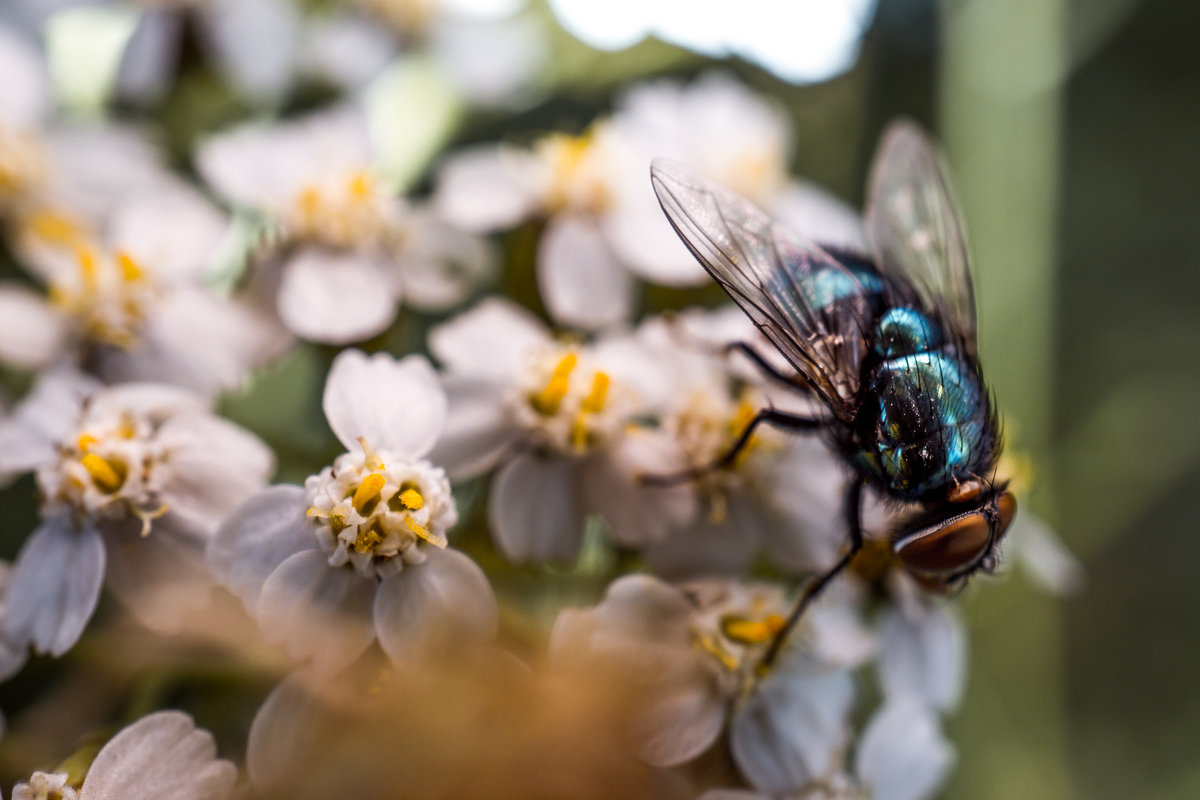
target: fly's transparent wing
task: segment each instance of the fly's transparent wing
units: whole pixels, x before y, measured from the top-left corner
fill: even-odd
[[[750,201],[698,175],[684,164],[658,159],[651,166],[653,187],[667,217],[690,251],[790,362],[838,418],[849,422],[854,416],[867,335],[875,317],[870,300],[881,287],[880,277],[872,272],[853,271],[818,247],[793,237]]]
[[[866,219],[867,233],[876,261],[882,272],[899,284],[911,287],[926,310],[935,313],[949,324],[970,352],[975,351],[976,313],[964,235],[940,156],[925,133],[912,122],[901,120],[891,124],[885,132],[873,165]]]

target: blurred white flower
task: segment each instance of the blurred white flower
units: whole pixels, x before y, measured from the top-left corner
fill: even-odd
[[[207,604],[211,583],[204,561],[204,544],[226,513],[265,484],[273,468],[273,455],[255,436],[209,413],[203,400],[180,389],[163,385],[134,383],[106,388],[77,373],[62,370],[46,373],[0,429],[0,476],[35,470],[42,501],[41,522],[19,552],[5,593],[4,630],[10,641],[58,656],[74,645],[92,615],[103,581],[139,621],[156,630],[173,631],[188,613]]]
[[[700,169],[746,193],[805,234],[827,231],[836,244],[859,244],[857,215],[826,194],[789,180],[786,171],[792,137],[784,114],[731,78],[709,74],[687,87],[665,82],[632,89],[621,101],[614,116],[596,122],[582,135],[551,134],[528,149],[486,144],[450,157],[440,172],[435,201],[448,219],[470,230],[499,230],[533,218],[548,218],[537,253],[537,279],[544,303],[557,322],[586,329],[598,329],[628,319],[634,306],[634,276],[670,286],[700,285],[709,279],[678,239],[658,208],[648,177],[650,160],[666,155],[696,164]]]
[[[13,789],[12,800],[114,800],[118,798],[169,798],[173,800],[223,800],[231,796],[237,773],[234,764],[216,757],[216,748],[212,735],[196,727],[189,715],[176,711],[161,711],[149,715],[126,727],[106,743],[93,760],[78,791],[67,783],[69,776],[65,773],[34,772],[29,781],[17,784]]]
[[[432,330],[429,348],[445,367],[444,383],[451,406],[446,428],[433,454],[455,479],[469,477],[500,467],[490,487],[489,513],[495,544],[508,559],[519,562],[570,561],[579,553],[586,513],[601,513],[619,541],[649,540],[663,534],[670,523],[693,516],[687,492],[640,486],[636,474],[682,468],[681,462],[630,427],[633,420],[647,409],[645,392],[654,368],[630,339],[610,337],[591,344],[558,340],[531,314],[505,299],[491,298]]]
[[[817,604],[794,632],[778,660],[763,675],[759,669],[764,652],[782,626],[790,605],[781,589],[768,585],[710,582],[675,587],[649,576],[631,575],[611,583],[603,601],[593,609],[562,611],[552,633],[552,656],[564,665],[605,663],[645,691],[642,709],[633,723],[638,754],[651,765],[681,765],[709,749],[727,726],[732,757],[752,785],[771,792],[785,781],[789,787],[832,773],[850,734],[849,717],[855,688],[849,671],[871,655],[874,643],[853,612],[832,595]],[[829,613],[831,625],[818,621]]]
[[[446,398],[429,363],[416,355],[399,361],[383,354],[371,356],[349,349],[336,358],[325,386],[324,407],[329,424],[348,451],[320,473],[309,477],[304,487],[274,486],[253,497],[229,516],[209,546],[209,559],[220,579],[243,600],[269,640],[284,643],[292,658],[311,661],[322,672],[334,672],[353,662],[375,639],[392,659],[405,662],[426,645],[454,637],[487,638],[497,625],[495,600],[483,571],[465,555],[447,547],[446,532],[458,519],[446,474],[424,458],[441,432],[446,416]]]
[[[443,309],[463,300],[490,268],[490,254],[483,241],[450,226],[425,209],[412,209],[380,179],[365,114],[358,107],[347,105],[294,121],[271,125],[251,124],[211,138],[199,147],[197,165],[211,186],[233,204],[267,215],[279,225],[283,238],[276,307],[283,324],[301,338],[334,344],[364,340],[383,331],[393,320],[402,297],[420,308]]]
[[[857,743],[853,774],[837,772],[808,781],[782,791],[760,792],[732,789],[710,790],[701,795],[699,800],[921,800],[932,796],[943,783],[954,760],[954,750],[939,731],[937,717],[920,702],[908,697],[886,701],[869,720]]]
[[[116,205],[101,236],[94,237],[65,225],[56,240],[36,239],[24,243],[25,262],[47,287],[47,298],[17,284],[0,285],[0,335],[0,360],[24,367],[41,367],[61,360],[77,362],[108,380],[151,380],[177,384],[208,395],[241,385],[250,370],[279,353],[288,341],[286,334],[268,319],[246,305],[223,298],[205,286],[210,265],[227,232],[228,221],[198,193],[181,183],[165,183]]]

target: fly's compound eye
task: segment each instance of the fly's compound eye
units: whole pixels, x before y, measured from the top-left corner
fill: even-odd
[[[903,565],[916,575],[939,579],[951,580],[980,566],[990,557],[993,545],[1002,537],[1015,515],[1016,501],[1011,492],[1004,492],[986,504],[975,507],[902,536],[895,541],[894,550]]]

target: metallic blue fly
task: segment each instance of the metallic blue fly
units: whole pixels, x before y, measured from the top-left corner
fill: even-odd
[[[805,607],[862,549],[861,509],[864,486],[911,510],[891,534],[891,547],[900,564],[927,587],[948,589],[976,570],[993,568],[995,547],[1016,513],[1015,497],[992,479],[1001,446],[998,423],[977,357],[975,305],[963,234],[939,157],[925,134],[910,122],[896,122],[885,133],[873,166],[866,220],[870,257],[825,249],[790,234],[748,200],[705,179],[681,164],[657,160],[650,171],[661,207],[688,248],[794,368],[795,375],[781,374],[747,344],[735,345],[775,378],[813,391],[829,413],[813,419],[766,408],[760,411],[722,460],[682,477],[731,464],[759,423],[787,430],[820,430],[854,471],[845,502],[851,547],[835,566],[811,582],[763,662],[768,665]]]

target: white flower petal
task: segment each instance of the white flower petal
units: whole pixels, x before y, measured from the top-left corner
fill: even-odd
[[[71,368],[57,368],[42,373],[33,389],[16,408],[8,419],[0,421],[0,477],[35,469],[40,465],[52,462],[57,455],[56,444],[65,440],[73,433],[78,421],[85,398],[92,396],[101,386],[95,379]]]
[[[542,167],[532,155],[514,148],[485,146],[455,154],[441,169],[438,176],[435,203],[440,214],[448,221],[466,230],[485,232],[509,227],[537,213],[543,202],[544,175]]]
[[[290,82],[297,55],[300,21],[298,10],[286,0],[211,0],[199,16],[204,43],[215,53],[219,67],[235,88],[251,101],[258,103],[270,103],[280,99]]]
[[[291,657],[298,660],[312,659],[313,667],[319,672],[331,674],[352,663],[368,646],[375,637],[371,617],[376,588],[375,579],[366,579],[351,569],[330,567],[324,554],[316,550],[305,550],[288,557],[265,581],[256,608],[257,616],[265,638],[283,643]]]
[[[640,478],[645,475],[665,475],[679,472],[689,466],[673,437],[659,430],[636,429],[629,432],[604,453],[590,460],[582,483],[588,508],[604,517],[615,540],[622,545],[640,548],[662,540],[673,530],[693,519],[698,511],[694,488],[685,484],[667,487],[645,485]]]
[[[331,428],[347,449],[358,449],[360,437],[376,450],[388,449],[407,457],[419,459],[431,450],[444,428],[447,411],[446,395],[429,362],[421,356],[410,356],[398,361],[382,352],[371,357],[358,350],[345,350],[336,357],[327,378],[323,399],[324,412]]]
[[[963,622],[946,603],[913,603],[908,609],[897,607],[888,610],[879,629],[880,651],[878,665],[881,684],[886,697],[913,696],[921,698],[933,708],[942,711],[949,711],[956,707],[962,695],[966,675],[967,643]]]
[[[80,792],[80,800],[130,800],[134,798],[170,798],[174,800],[222,800],[230,795],[238,772],[233,764],[216,758],[216,745],[210,733],[196,728],[189,715],[175,711],[162,711],[150,715],[127,727],[110,740],[100,751],[90,766]]]
[[[4,621],[6,635],[16,643],[32,643],[36,650],[59,657],[74,645],[94,612],[105,573],[105,547],[99,532],[90,523],[77,530],[68,517],[64,515],[48,518],[33,532],[22,548],[15,561],[6,594]]]
[[[699,517],[689,524],[681,526],[667,538],[652,545],[645,554],[648,563],[655,573],[673,580],[717,576],[736,576],[744,574],[759,549],[763,537],[762,520],[754,502],[743,496],[729,497],[721,519],[715,520],[708,516],[711,511],[701,510]]]
[[[503,390],[495,383],[466,376],[450,374],[442,377],[448,400],[448,410],[445,427],[440,438],[429,455],[429,460],[445,469],[453,480],[470,477],[492,469],[516,442],[518,433],[505,410]]]
[[[263,487],[274,469],[274,455],[265,443],[249,432],[217,416],[192,414],[173,417],[160,428],[157,437],[167,460],[162,496],[173,514],[183,517],[198,531],[209,532],[237,506]]]
[[[1006,553],[1014,554],[1021,567],[1043,590],[1060,595],[1067,595],[1081,590],[1085,577],[1085,571],[1081,563],[1051,528],[1041,519],[1029,512],[1022,512],[1014,522],[1006,537]]]
[[[400,276],[406,301],[412,307],[430,311],[444,311],[459,305],[493,274],[496,258],[487,241],[478,235],[450,226],[426,209],[413,209],[405,229],[403,251],[400,257]]]
[[[936,717],[916,698],[902,698],[887,702],[868,723],[860,741],[855,762],[855,771],[873,800],[918,800],[932,796],[944,780],[954,760],[954,749],[939,731]]]
[[[180,42],[182,34],[183,15],[164,8],[147,8],[142,10],[142,14],[132,35],[125,47],[117,75],[117,92],[122,99],[143,105],[161,99],[169,87],[173,77],[174,66],[179,56]]]
[[[382,260],[352,253],[337,253],[306,247],[285,265],[277,296],[277,311],[287,328],[301,338],[328,344],[345,344],[367,339],[385,330],[395,317],[398,295],[388,275],[389,265]]]
[[[791,231],[819,245],[843,249],[859,253],[867,253],[867,244],[862,218],[854,209],[833,195],[813,184],[802,182],[792,182],[774,198],[770,206],[771,213]]]
[[[553,219],[543,232],[537,255],[537,280],[540,293],[551,317],[560,323],[588,330],[595,330],[627,320],[633,309],[634,282],[630,274],[617,258],[594,223],[584,219],[560,216]]]
[[[361,89],[384,70],[397,54],[396,42],[386,29],[365,18],[346,15],[323,15],[306,21],[303,45],[299,54],[305,71],[324,81],[345,89]]]
[[[171,633],[177,632],[189,615],[206,607],[210,599],[213,580],[205,562],[203,543],[188,530],[186,525],[169,514],[154,522],[149,535],[142,536],[138,525],[108,525],[104,530],[107,558],[106,585],[139,622],[156,632]]]
[[[320,752],[320,743],[322,707],[307,687],[301,673],[293,673],[273,690],[256,713],[249,732],[247,747],[246,764],[250,777],[256,789],[267,793],[273,786],[293,776],[298,760]]]
[[[519,455],[499,470],[492,483],[488,508],[490,525],[496,546],[507,559],[516,563],[571,562],[578,554],[582,541],[583,521],[575,465],[569,460],[558,458],[546,458],[527,452]]]
[[[207,556],[217,576],[227,587],[241,598],[249,611],[254,614],[264,582],[279,565],[295,553],[316,548],[317,541],[306,513],[306,493],[302,487],[280,484],[261,491],[230,513],[208,545]]]
[[[491,297],[480,302],[471,309],[434,328],[429,335],[430,352],[451,371],[495,380],[501,383],[511,383],[516,373],[532,355],[552,342],[549,332],[535,315],[505,298]]]
[[[202,281],[229,228],[229,220],[202,194],[187,184],[171,182],[134,196],[115,209],[111,222],[110,238],[115,247],[131,256],[137,263],[150,269],[155,278],[173,283]]]
[[[813,664],[802,651],[793,650],[784,654],[767,676],[734,712],[731,724],[731,751],[742,773],[755,788],[771,794],[782,795],[795,791],[809,782],[829,776],[835,770],[849,735],[849,715],[853,701],[854,683],[848,671],[822,669]]]
[[[430,549],[425,563],[407,566],[402,572],[382,580],[375,599],[374,612],[376,633],[385,652],[396,662],[407,662],[431,644],[460,643],[465,640],[483,640],[493,635],[497,626],[498,612],[494,595],[483,571],[467,555],[452,549],[440,550]]]
[[[64,349],[66,330],[63,319],[39,293],[17,285],[0,285],[0,361],[25,369],[35,369],[46,366]]]
[[[652,191],[650,183],[647,179],[644,186],[637,186],[637,202],[625,202],[603,220],[603,230],[614,253],[635,274],[647,281],[668,286],[682,287],[703,285],[712,279],[687,249],[661,211]]]
[[[639,757],[653,766],[668,767],[687,762],[704,752],[715,742],[724,726],[726,698],[718,689],[714,682],[691,662],[682,660],[677,664],[667,665],[661,662],[657,666],[663,689],[638,713],[632,732]]]
[[[5,79],[0,86],[0,119],[4,119],[6,125],[19,130],[36,128],[50,109],[52,100],[50,79],[35,43],[20,36],[12,29],[6,26],[0,29],[0,75],[4,75]]]

